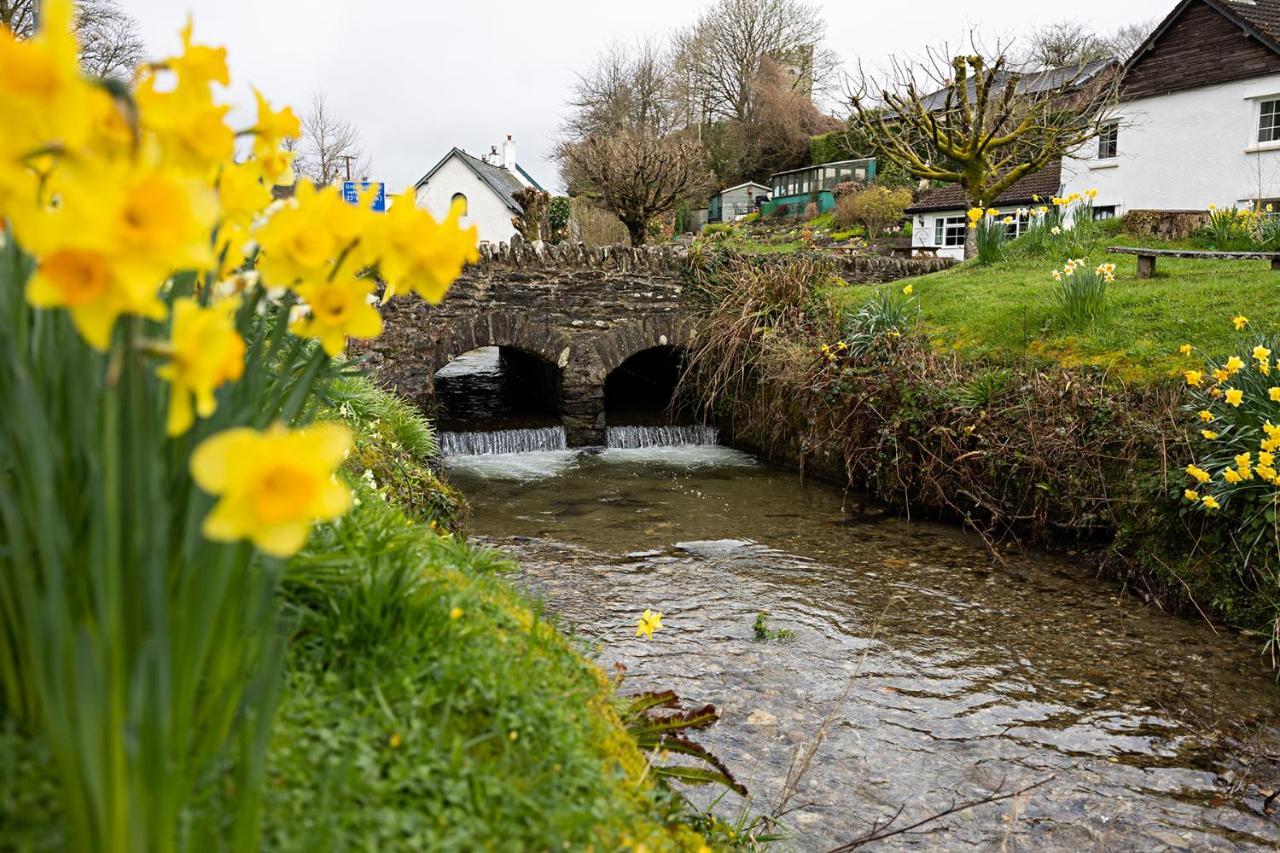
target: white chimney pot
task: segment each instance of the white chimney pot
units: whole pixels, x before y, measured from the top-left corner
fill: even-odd
[[[508,134],[503,144],[502,157],[502,165],[509,170],[514,171],[516,167],[516,147],[511,134]]]

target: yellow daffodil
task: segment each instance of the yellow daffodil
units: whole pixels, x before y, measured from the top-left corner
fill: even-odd
[[[347,511],[352,501],[350,491],[334,475],[352,445],[351,436],[345,426],[328,423],[295,430],[278,424],[262,432],[248,428],[235,428],[218,433],[199,444],[191,458],[190,469],[197,485],[219,499],[203,523],[202,532],[209,540],[223,542],[249,539],[263,552],[279,558],[289,557],[303,547],[313,522],[336,519]]]
[[[1193,349],[1192,345],[1188,344],[1184,344],[1179,347],[1179,351],[1181,355],[1187,356],[1191,355]]]
[[[205,309],[195,299],[181,299],[174,306],[169,362],[157,370],[157,375],[171,384],[167,430],[169,435],[179,435],[191,428],[197,413],[201,418],[208,418],[216,409],[215,390],[225,383],[239,379],[244,369],[245,344],[235,328],[234,314],[239,305],[239,299],[226,299]]]
[[[1212,495],[1207,495],[1202,498],[1202,505],[1209,510],[1216,510],[1220,508],[1220,505]]]
[[[1269,361],[1272,351],[1264,346],[1258,345],[1252,351],[1252,358],[1260,362],[1264,362]]]
[[[1264,451],[1258,454],[1258,463],[1259,465],[1271,467],[1275,465],[1275,453]]]
[[[1092,200],[1096,199],[1098,192],[1096,189],[1090,189],[1085,192],[1085,196]]]
[[[1243,393],[1240,389],[1229,388],[1225,390],[1225,401],[1230,405],[1237,408],[1243,403]]]
[[[1050,233],[1054,236],[1058,236],[1062,234],[1062,229],[1057,226],[1052,226]]]
[[[120,271],[113,265],[113,259],[104,252],[93,248],[69,247],[53,249],[43,256],[26,289],[26,300],[36,308],[66,308],[78,332],[89,345],[99,350],[107,349],[116,320],[122,315],[131,314],[158,320],[164,318],[166,310],[158,295],[158,288],[146,289],[131,287],[121,279]]]
[[[1184,371],[1184,378],[1188,386],[1197,387],[1203,383],[1204,375],[1201,371],[1193,370]]]
[[[464,613],[461,607],[454,606],[450,611],[449,616],[451,620],[456,621],[462,618]]]
[[[387,284],[383,299],[411,290],[432,304],[440,302],[465,265],[478,260],[477,233],[475,226],[464,229],[459,224],[463,206],[455,204],[443,222],[437,222],[428,212],[416,206],[414,190],[410,188],[395,199],[388,213],[378,216],[372,229],[370,256],[376,257],[380,274]]]
[[[1240,483],[1243,479],[1238,472],[1233,469],[1228,468],[1223,471],[1223,479],[1229,484],[1235,484]]]
[[[909,284],[902,288],[902,293],[905,295],[910,295],[913,291],[913,285]]]
[[[1272,386],[1268,390],[1270,400],[1274,402],[1280,402],[1280,387]]]
[[[975,223],[982,219],[985,214],[984,208],[975,207],[968,210],[967,213],[967,217],[971,223]]]
[[[1193,464],[1187,466],[1185,470],[1189,476],[1201,483],[1208,483],[1212,478],[1210,474],[1197,466]]]
[[[1199,419],[1203,422],[1207,423],[1212,421],[1214,417],[1212,413],[1206,410],[1201,410],[1198,414]]]
[[[650,640],[655,632],[661,628],[662,613],[652,611],[647,608],[638,619],[636,633],[637,637],[644,636]]]
[[[1242,474],[1250,470],[1252,462],[1252,454],[1249,452],[1244,452],[1234,457],[1234,461],[1238,469]]]
[[[348,338],[369,339],[379,337],[384,324],[378,310],[369,302],[374,290],[374,281],[341,274],[330,280],[310,282],[297,287],[297,292],[310,310],[306,315],[291,325],[290,330],[301,337],[319,340],[326,353],[334,358],[343,352]]]
[[[1241,331],[1247,327],[1249,323],[1248,317],[1241,315],[1237,315],[1232,318],[1232,323],[1236,331]]]
[[[1189,501],[1193,502],[1197,502],[1201,499],[1199,493],[1191,489],[1186,489],[1184,492],[1184,498]]]
[[[1230,374],[1234,374],[1243,369],[1245,365],[1242,359],[1234,355],[1229,357],[1225,365],[1226,371]]]
[[[84,77],[78,58],[79,46],[74,35],[74,10],[72,0],[46,0],[40,4],[40,28],[31,39],[18,39],[8,27],[0,26],[0,114],[7,117],[4,133],[0,135],[0,173],[9,171],[18,159],[38,149],[55,146],[70,150],[78,150],[91,132],[93,89]],[[0,175],[0,187],[5,183]]]
[[[1219,433],[1211,431],[1206,429],[1201,431],[1203,437],[1207,440],[1211,441],[1216,440],[1220,437]]]
[[[999,211],[994,208],[990,208],[986,210],[985,215],[993,218],[999,215]]]

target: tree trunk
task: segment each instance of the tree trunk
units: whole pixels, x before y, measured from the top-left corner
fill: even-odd
[[[964,259],[968,260],[977,256],[977,229],[972,227],[966,227],[966,236],[964,246]]]
[[[642,221],[638,222],[629,221],[625,223],[629,234],[631,245],[634,247],[640,247],[645,244],[647,235],[646,223]]]

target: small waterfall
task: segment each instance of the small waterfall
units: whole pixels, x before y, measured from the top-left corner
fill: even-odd
[[[541,428],[507,430],[488,432],[446,432],[439,434],[439,443],[443,456],[469,456],[528,453],[532,452],[565,450],[567,446],[565,428],[558,426]]]
[[[607,429],[607,447],[613,449],[635,449],[659,447],[676,447],[714,445],[718,444],[718,429],[708,426],[612,426]]]

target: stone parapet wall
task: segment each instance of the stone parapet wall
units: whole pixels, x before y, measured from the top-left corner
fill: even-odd
[[[849,256],[836,258],[836,273],[851,284],[873,284],[884,283],[936,273],[956,265],[958,261],[948,258],[898,258],[878,256]]]
[[[602,269],[624,272],[640,271],[680,273],[686,249],[672,246],[634,247],[624,245],[591,247],[579,242],[563,242],[555,245],[539,242],[529,243],[517,236],[509,243],[480,245],[480,260],[476,266],[482,268],[537,269]]]

